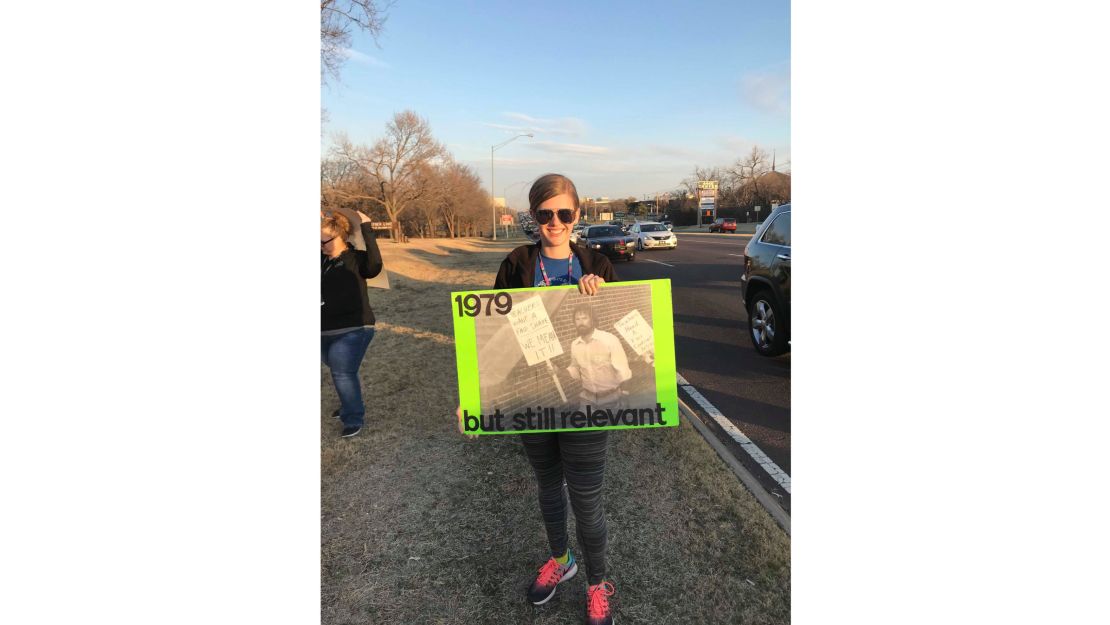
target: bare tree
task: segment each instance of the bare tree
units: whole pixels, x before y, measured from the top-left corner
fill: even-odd
[[[411,111],[406,110],[396,114],[386,129],[386,136],[378,140],[372,148],[353,145],[345,135],[338,135],[332,153],[337,158],[343,159],[356,166],[373,180],[375,190],[360,197],[380,205],[384,209],[390,221],[394,238],[400,233],[399,218],[410,206],[430,191],[427,182],[429,173],[428,166],[434,164],[446,154],[445,148],[432,136],[428,122]]]
[[[386,17],[385,12],[393,3],[370,0],[321,0],[321,83],[326,84],[329,77],[338,81],[340,69],[347,57],[346,50],[350,43],[352,29],[356,28],[372,35],[376,41],[382,30]]]
[[[460,235],[461,223],[464,217],[471,221],[485,215],[489,203],[488,196],[482,188],[481,181],[478,175],[472,167],[458,163],[451,160],[443,168],[443,184],[439,206],[441,216],[448,229],[448,235],[453,238]]]
[[[417,177],[425,192],[413,202],[403,218],[401,218],[402,227],[407,231],[412,231],[419,234],[422,238],[436,236],[440,213],[439,206],[444,200],[445,187],[444,180],[445,176],[444,167],[426,163]]]
[[[729,168],[729,172],[739,183],[736,192],[736,204],[745,206],[753,205],[753,201],[761,195],[759,187],[760,183],[759,179],[770,170],[770,155],[764,150],[754,145],[749,154],[739,159]]]
[[[489,199],[481,184],[481,180],[473,168],[456,162],[450,155],[445,155],[440,163],[428,166],[423,183],[426,191],[413,205],[402,222],[407,228],[417,232],[422,236],[438,236],[442,225],[448,237],[460,236],[463,222],[471,223],[480,218],[488,218]]]
[[[693,194],[697,197],[697,181],[711,180],[720,181],[724,176],[724,170],[720,167],[706,167],[696,166],[690,176],[682,180],[682,184],[687,193]]]

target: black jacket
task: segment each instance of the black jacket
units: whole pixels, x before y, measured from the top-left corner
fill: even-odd
[[[322,281],[322,301],[321,310],[323,331],[367,326],[375,324],[375,318],[369,304],[366,280],[377,276],[383,268],[382,258],[370,223],[361,223],[361,230],[366,246],[365,252],[349,247],[333,260],[321,253]]]
[[[534,286],[534,278],[537,259],[540,252],[540,243],[516,247],[501,264],[494,287],[496,289],[529,288]],[[603,278],[607,283],[618,281],[614,268],[608,258],[601,253],[570,243],[571,249],[580,264],[583,275],[594,274]]]

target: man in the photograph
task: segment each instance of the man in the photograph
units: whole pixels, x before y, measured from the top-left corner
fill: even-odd
[[[610,333],[597,329],[596,316],[590,304],[582,303],[574,309],[574,322],[578,337],[571,342],[571,365],[567,368],[570,375],[582,384],[581,398],[583,406],[619,408],[622,397],[621,385],[630,379],[632,374],[620,339]]]

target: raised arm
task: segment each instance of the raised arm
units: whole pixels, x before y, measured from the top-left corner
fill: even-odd
[[[369,279],[379,275],[383,267],[380,251],[376,242],[376,237],[371,226],[371,220],[362,212],[358,211],[361,232],[366,246],[366,251],[355,250],[360,274],[365,279]]]

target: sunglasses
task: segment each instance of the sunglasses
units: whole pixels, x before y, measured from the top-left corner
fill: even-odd
[[[573,222],[574,218],[574,209],[562,208],[557,210],[545,209],[540,209],[535,211],[536,221],[541,225],[545,225],[552,221],[557,212],[560,221],[564,224],[569,224]]]
[[[326,245],[335,239],[339,237],[337,235],[325,241],[321,241],[321,246],[325,246]]]

